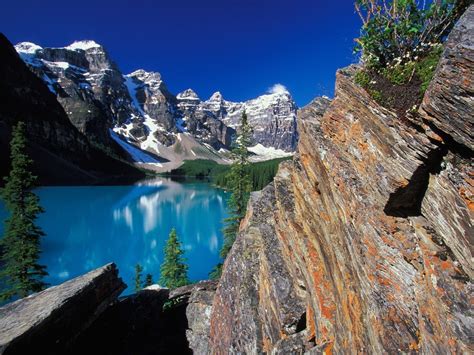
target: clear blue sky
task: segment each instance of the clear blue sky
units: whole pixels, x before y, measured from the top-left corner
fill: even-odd
[[[59,47],[81,39],[92,39],[104,46],[125,74],[139,68],[161,73],[170,90],[175,93],[190,87],[194,89],[202,99],[206,99],[215,91],[220,90],[226,99],[236,101],[246,100],[266,92],[269,87],[276,83],[284,84],[293,95],[298,105],[302,106],[318,95],[333,95],[335,70],[356,61],[352,51],[354,38],[358,35],[360,23],[353,7],[353,0],[118,0],[112,1],[90,0],[73,1],[57,0],[3,1],[0,13],[0,29],[14,44],[21,41],[30,41],[45,47]]]

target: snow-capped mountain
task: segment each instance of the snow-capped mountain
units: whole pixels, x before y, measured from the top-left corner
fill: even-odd
[[[297,107],[289,92],[285,90],[273,92],[260,96],[255,99],[239,103],[231,102],[224,100],[220,92],[214,93],[211,98],[202,104],[203,110],[211,112],[228,126],[238,130],[239,124],[243,111],[248,115],[249,122],[253,129],[253,135],[255,144],[260,144],[265,147],[270,147],[290,152],[295,149],[297,141],[296,119]]]
[[[108,129],[114,124],[127,121],[135,110],[128,93],[124,78],[118,68],[108,55],[104,48],[92,41],[81,41],[64,48],[43,48],[31,43],[21,43],[15,46],[22,59],[28,64],[31,70],[45,82],[64,108],[71,122],[90,139],[100,144],[107,146],[111,141]]]
[[[56,92],[52,95],[51,90],[55,90],[51,83],[49,87],[44,83],[50,80],[40,80],[20,58],[14,47],[4,35],[0,33],[0,56],[2,63],[0,67],[0,95],[1,99],[0,110],[0,176],[5,176],[10,168],[10,148],[8,144],[11,138],[12,127],[20,120],[26,123],[26,136],[28,140],[29,154],[33,160],[33,171],[39,178],[41,184],[86,184],[95,183],[112,177],[127,176],[143,177],[144,173],[116,159],[89,142],[86,136],[80,133],[74,125],[57,99]],[[40,49],[33,45],[24,45],[24,59],[33,60],[35,52]],[[49,72],[52,77],[55,66]],[[32,64],[44,65],[40,62]]]
[[[258,152],[271,151],[274,156],[295,150],[297,140],[296,121],[297,107],[287,90],[280,89],[245,102],[227,102],[220,92],[216,92],[205,102],[190,88],[176,95],[169,92],[159,73],[138,70],[124,76],[104,48],[93,41],[78,41],[62,48],[43,48],[27,41],[14,46],[21,57],[34,73],[44,81],[64,108],[71,122],[92,141],[106,148],[119,147],[126,150],[131,159],[141,162],[158,164],[167,161],[201,158],[222,160],[222,152],[229,149],[241,116],[245,109],[254,132],[254,142]],[[150,159],[145,159],[136,149],[148,151]]]

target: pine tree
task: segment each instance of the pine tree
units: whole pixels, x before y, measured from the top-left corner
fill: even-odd
[[[144,286],[145,287],[151,286],[153,283],[152,275],[150,274],[146,274],[146,276]]]
[[[15,297],[24,297],[31,293],[40,291],[47,286],[41,279],[47,275],[46,267],[38,264],[40,253],[40,238],[46,234],[35,224],[38,214],[45,212],[40,205],[38,196],[32,190],[37,179],[30,171],[33,162],[28,156],[26,150],[26,130],[24,122],[19,122],[13,129],[10,146],[11,150],[11,170],[9,176],[5,178],[6,184],[1,194],[10,213],[10,217],[6,220],[4,236],[1,240],[2,253],[1,258],[3,265],[0,275],[2,288],[0,299],[5,301]]]
[[[221,277],[223,264],[222,263],[218,263],[211,271],[208,275],[210,280],[219,280],[220,278]]]
[[[229,188],[231,195],[228,202],[229,217],[224,220],[225,226],[223,230],[224,240],[222,248],[220,252],[221,257],[225,259],[233,244],[237,235],[241,220],[244,218],[249,197],[250,192],[252,188],[252,183],[249,172],[250,171],[249,154],[248,148],[251,143],[252,130],[248,122],[247,116],[244,110],[241,118],[241,122],[239,134],[235,142],[234,148],[232,150],[233,162],[229,173],[227,177]]]
[[[173,228],[170,233],[164,249],[164,261],[161,266],[160,271],[160,279],[159,284],[171,289],[183,286],[190,283],[187,274],[188,268],[183,257],[184,251],[183,251],[175,229]]]
[[[135,292],[137,292],[141,290],[142,288],[142,280],[141,282],[143,268],[140,264],[136,264],[135,269]]]

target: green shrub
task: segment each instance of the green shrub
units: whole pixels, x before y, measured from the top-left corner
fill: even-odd
[[[365,89],[376,102],[386,107],[392,108],[399,100],[401,92],[407,89],[407,86],[401,87],[403,85],[415,86],[419,90],[415,94],[409,108],[416,106],[424,94],[433,77],[442,52],[442,45],[433,46],[433,48],[423,59],[415,58],[416,62],[412,61],[402,64],[390,65],[378,71],[371,69],[359,69],[354,76],[354,81]],[[387,91],[388,86],[399,86],[398,89],[391,88]],[[407,109],[406,103],[398,103],[398,107],[401,105]],[[378,80],[383,82],[377,84]]]
[[[374,100],[378,103],[383,105],[384,104],[384,100],[381,92],[377,90],[372,89],[368,91],[370,92],[369,93]]]
[[[356,40],[357,44],[355,50],[357,52],[362,52],[362,59],[368,68],[380,69],[389,65],[404,64],[426,56],[430,53],[434,45],[442,43],[458,18],[468,6],[469,0],[447,0],[427,2],[423,1],[423,6],[417,0],[399,0],[395,1],[385,0],[356,0],[355,7],[363,23],[360,37]],[[403,71],[395,79],[401,80],[406,78],[407,72]]]
[[[405,64],[398,65],[394,66],[390,66],[382,69],[382,75],[389,80],[392,84],[401,85],[408,83],[415,73],[415,62],[412,61]]]
[[[373,88],[373,83],[375,83],[374,78],[374,73],[368,71],[364,69],[360,69],[355,73],[354,77],[354,81],[359,85],[365,89],[376,102],[380,104],[384,104],[384,100],[383,96],[381,92]]]
[[[421,92],[424,93],[434,75],[435,70],[440,58],[442,51],[441,44],[437,46],[433,46],[432,50],[424,57],[420,59],[415,56],[415,61],[411,61],[404,64],[389,66],[381,70],[382,75],[392,83],[398,85],[402,85],[407,83],[416,75],[421,81]]]
[[[366,89],[368,89],[370,86],[371,78],[368,72],[364,70],[358,70],[355,74],[354,79],[357,84]]]
[[[416,73],[422,82],[420,89],[423,94],[426,90],[433,77],[442,53],[442,46],[437,46],[439,47],[434,47],[432,51],[416,65]]]

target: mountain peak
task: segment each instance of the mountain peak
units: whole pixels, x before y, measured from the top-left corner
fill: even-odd
[[[208,99],[208,103],[210,101],[222,101],[223,99],[223,97],[220,91],[216,91],[218,92],[213,93],[211,97]]]
[[[22,42],[15,45],[15,49],[19,52],[32,54],[36,53],[36,51],[43,49],[43,48],[39,46],[34,43],[30,42]]]
[[[64,48],[74,50],[82,50],[86,51],[93,48],[102,48],[102,46],[92,40],[83,40],[79,41],[76,41],[74,42],[70,45]]]
[[[138,69],[131,73],[126,75],[128,77],[133,77],[145,82],[146,81],[162,82],[161,74],[158,72],[149,72],[143,69]]]
[[[200,100],[198,96],[191,88],[188,89],[176,95],[176,98],[179,100]]]

